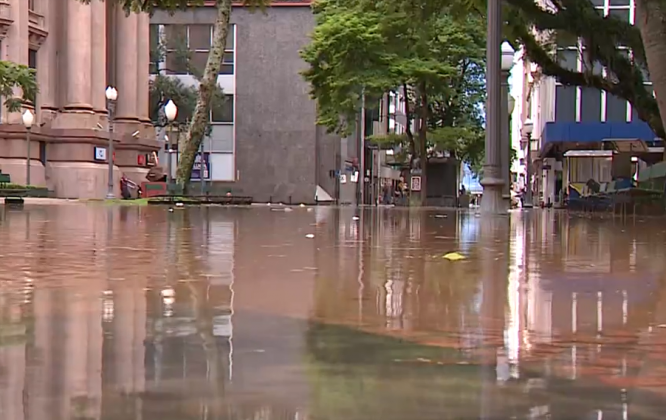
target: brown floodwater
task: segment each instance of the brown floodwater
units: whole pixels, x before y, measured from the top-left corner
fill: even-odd
[[[494,218],[436,210],[303,208],[168,208],[65,204],[0,210],[0,420],[228,420],[579,419],[662,419],[666,408],[666,221],[659,219],[618,220],[575,216],[547,210]],[[457,252],[465,258],[453,262],[443,255]]]

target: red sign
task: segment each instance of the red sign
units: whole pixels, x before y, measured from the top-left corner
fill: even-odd
[[[137,164],[140,166],[145,166],[146,164],[146,156],[142,154],[141,154],[137,156]]]

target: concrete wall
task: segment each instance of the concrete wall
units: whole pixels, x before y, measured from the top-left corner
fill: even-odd
[[[331,195],[335,195],[335,180],[328,177],[329,170],[336,169],[336,156],[339,152],[340,142],[335,136],[327,135],[324,130],[316,126],[316,106],[309,96],[309,87],[300,74],[306,66],[298,53],[308,42],[308,37],[314,28],[314,19],[310,7],[270,7],[264,13],[235,7],[231,19],[236,26],[235,63],[235,162],[236,182],[231,186],[259,202],[271,200],[275,202],[313,203],[317,182]],[[155,24],[214,24],[215,10],[211,8],[198,8],[176,13],[173,17],[158,11],[150,21]]]

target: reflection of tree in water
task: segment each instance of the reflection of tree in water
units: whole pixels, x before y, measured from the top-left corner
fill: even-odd
[[[190,386],[176,377],[176,386],[181,388],[177,391],[170,393],[168,388],[162,392],[150,392],[143,396],[144,419],[177,420],[292,420],[297,417],[294,409],[273,404],[264,404],[256,398],[243,399],[230,395],[228,380],[228,347],[214,333],[214,326],[217,307],[229,304],[229,302],[219,302],[220,297],[210,282],[203,264],[207,256],[196,254],[201,251],[202,238],[195,238],[202,220],[194,220],[198,216],[197,209],[189,209],[171,213],[171,222],[175,231],[173,272],[169,277],[170,284],[176,291],[176,303],[173,317],[190,316],[193,322],[194,329],[206,363],[205,384],[200,385],[194,384]],[[197,361],[195,356],[189,366],[181,369],[196,370]],[[189,300],[187,305],[177,299],[179,295],[187,295]],[[181,352],[189,347],[187,342]]]
[[[381,334],[382,330],[407,337],[412,332],[459,332],[474,316],[474,298],[478,291],[478,278],[471,272],[469,263],[452,263],[441,258],[444,252],[432,251],[433,247],[424,233],[436,230],[440,222],[424,212],[412,214],[408,212],[378,212],[359,222],[364,232],[364,242],[341,242],[340,237],[340,224],[334,225],[330,240],[337,245],[321,251],[317,263],[319,269],[316,274],[314,315],[316,319],[322,322],[354,325],[367,331],[373,331]],[[448,223],[455,229],[455,219]]]

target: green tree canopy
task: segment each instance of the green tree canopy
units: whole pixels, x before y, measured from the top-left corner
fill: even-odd
[[[0,95],[5,98],[5,104],[10,112],[19,111],[24,103],[28,102],[34,103],[38,88],[36,80],[36,74],[34,70],[25,65],[18,64],[8,61],[4,61],[0,60]],[[16,91],[17,87],[21,92],[21,97],[16,96]]]
[[[451,152],[471,161],[478,160],[483,140],[483,121],[480,112],[484,98],[483,83],[485,37],[483,20],[475,17],[456,18],[446,1],[428,0],[405,1],[333,0],[320,0],[315,3],[316,26],[311,43],[300,53],[310,67],[302,73],[311,86],[311,94],[318,104],[318,122],[334,132],[345,135],[351,132],[364,94],[367,104],[376,103],[381,96],[390,91],[401,91],[408,99],[405,104],[406,134],[372,138],[373,141],[403,146],[412,161],[427,156],[429,151],[441,150]],[[416,126],[416,133],[412,133],[411,125]]]

